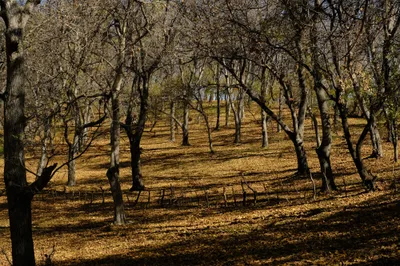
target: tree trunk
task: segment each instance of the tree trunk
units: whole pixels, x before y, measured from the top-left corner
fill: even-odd
[[[344,132],[344,136],[351,156],[356,167],[360,177],[363,183],[368,190],[374,190],[374,183],[375,177],[366,169],[364,165],[360,154],[361,150],[362,142],[368,132],[370,127],[371,119],[368,120],[368,124],[365,127],[361,135],[357,144],[356,149],[355,149],[352,141],[348,122],[347,117],[346,107],[341,103],[338,104],[339,113],[341,118],[342,126]]]
[[[284,90],[280,89],[278,102],[279,106],[278,113],[278,118],[281,119],[282,119],[283,105],[283,91]],[[277,132],[280,133],[281,131],[281,126],[278,122],[277,124]]]
[[[149,86],[148,82],[150,77],[145,74],[141,76],[138,82],[138,90],[140,93],[140,109],[138,122],[134,130],[132,126],[132,123],[126,122],[131,125],[128,135],[130,142],[131,161],[132,173],[132,184],[131,191],[139,191],[144,189],[141,170],[140,160],[141,152],[140,144],[141,140],[144,130],[147,117],[148,107],[148,100]]]
[[[126,220],[123,200],[123,196],[120,184],[119,174],[120,152],[120,112],[119,93],[122,83],[123,76],[122,71],[122,63],[118,67],[111,94],[111,99],[112,117],[110,137],[111,149],[110,162],[110,166],[106,174],[109,182],[114,204],[114,224],[119,225],[125,224]]]
[[[383,157],[383,150],[381,142],[381,139],[378,127],[376,121],[376,119],[373,119],[373,122],[370,127],[370,134],[373,150],[371,156],[373,158],[379,158]]]
[[[268,133],[267,129],[268,117],[266,113],[266,112],[261,109],[261,117],[262,137],[262,148],[264,148],[268,147]],[[266,101],[267,95],[267,86],[266,73],[267,69],[265,66],[261,71],[261,100]],[[249,97],[249,100],[251,100],[251,97]]]
[[[397,124],[396,119],[392,119],[390,123],[390,132],[391,140],[393,147],[394,161],[397,162],[398,162],[398,141]]]
[[[296,154],[297,160],[297,165],[298,174],[301,175],[307,175],[309,174],[309,170],[306,153],[303,142],[302,138],[295,134],[294,133],[291,137],[292,142],[293,142]]]
[[[262,131],[262,146],[263,148],[267,148],[269,144],[268,139],[268,133],[267,129],[268,121],[268,117],[266,113],[262,110],[261,109],[261,113]]]
[[[229,127],[229,120],[231,108],[229,98],[229,93],[228,89],[226,89],[225,98],[225,127]]]
[[[42,140],[41,155],[38,165],[37,172],[36,171],[37,176],[41,176],[44,168],[46,167],[48,161],[47,154],[48,156],[47,151],[49,143],[50,142],[51,144],[51,118],[47,118],[44,120],[44,124],[43,133],[44,135]]]
[[[174,117],[175,119],[175,101],[173,100],[171,100],[170,105],[170,140],[171,142],[175,142],[175,133],[176,123]]]
[[[26,120],[24,109],[25,107],[25,96],[26,76],[24,71],[23,32],[34,4],[39,4],[38,0],[21,6],[15,1],[3,1],[4,8],[2,5],[2,17],[5,23],[6,29],[4,32],[6,41],[7,73],[6,92],[3,96],[4,104],[4,179],[7,196],[9,218],[12,247],[12,257],[14,266],[26,266],[35,265],[34,247],[32,238],[31,201],[33,197],[33,191],[27,188],[24,151],[24,131]],[[39,191],[47,184],[48,181],[42,183],[43,186]],[[35,182],[42,182],[41,177]]]
[[[217,79],[217,87],[216,91],[217,103],[217,118],[216,123],[215,130],[219,130],[220,128],[220,123],[221,107],[220,91],[219,76]]]
[[[80,139],[78,130],[74,133],[74,137],[72,145],[69,145],[68,156],[68,165],[67,163],[68,171],[68,177],[67,186],[75,186],[76,184],[76,162],[75,158],[78,152],[79,146],[79,139]]]
[[[182,141],[182,146],[190,146],[189,139],[189,105],[186,101],[188,100],[186,99],[185,98],[184,107],[184,111],[182,129],[182,134],[183,132]]]

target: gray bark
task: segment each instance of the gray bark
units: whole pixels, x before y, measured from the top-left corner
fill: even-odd
[[[171,100],[170,105],[170,140],[171,142],[175,142],[175,133],[176,123],[174,117],[175,119],[175,101],[173,100]]]

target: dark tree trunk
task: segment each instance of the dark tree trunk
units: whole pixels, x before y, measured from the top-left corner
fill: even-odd
[[[9,218],[12,247],[12,258],[14,266],[28,266],[35,265],[34,247],[33,243],[32,234],[31,201],[35,193],[41,191],[47,184],[51,178],[51,173],[55,167],[44,169],[41,176],[32,184],[28,186],[26,176],[24,150],[24,131],[26,120],[24,111],[25,105],[25,94],[26,78],[24,66],[23,38],[22,34],[33,6],[40,3],[40,1],[32,1],[24,6],[20,6],[16,1],[2,1],[1,7],[2,15],[6,28],[4,32],[6,41],[7,73],[6,92],[3,96],[4,104],[4,179],[7,196]]]
[[[186,101],[188,100],[186,98],[184,101],[184,110],[182,128],[182,135],[183,133],[182,140],[182,145],[185,146],[190,146],[189,139],[189,105]]]
[[[130,125],[127,132],[130,144],[131,159],[132,177],[132,184],[131,191],[142,191],[145,187],[143,183],[140,162],[141,150],[140,146],[141,140],[144,130],[147,117],[148,107],[148,99],[149,87],[148,89],[149,76],[145,75],[141,75],[138,81],[138,89],[140,96],[140,107],[139,118],[136,126],[133,129],[133,121],[129,121],[129,116],[127,116],[127,120],[126,124]],[[131,112],[129,112],[130,118],[131,116]]]

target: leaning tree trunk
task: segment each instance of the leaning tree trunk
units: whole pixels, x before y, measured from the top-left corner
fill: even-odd
[[[342,126],[344,132],[344,136],[351,156],[356,167],[358,173],[363,183],[368,190],[374,190],[374,182],[375,178],[366,168],[362,160],[361,155],[361,149],[362,143],[370,128],[371,119],[368,120],[368,124],[365,127],[360,137],[355,149],[353,143],[351,139],[351,135],[347,118],[346,108],[343,103],[338,103],[339,114],[341,118]]]

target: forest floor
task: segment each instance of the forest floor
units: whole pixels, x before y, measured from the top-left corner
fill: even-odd
[[[197,122],[197,114],[192,114],[189,148],[181,146],[178,131],[176,143],[170,142],[167,121],[160,121],[152,131],[145,133],[143,141],[142,168],[146,190],[141,193],[129,192],[130,180],[129,150],[126,137],[122,141],[121,181],[124,192],[125,207],[129,223],[124,226],[112,225],[113,214],[112,201],[105,175],[109,159],[108,136],[98,139],[85,155],[77,160],[77,187],[66,187],[66,169],[60,169],[47,189],[33,200],[33,227],[37,264],[44,264],[46,254],[51,254],[52,264],[61,266],[72,265],[400,265],[400,166],[393,163],[391,143],[384,143],[385,155],[380,159],[365,159],[368,168],[379,176],[377,180],[378,191],[366,193],[361,184],[340,131],[334,135],[334,144],[332,150],[332,162],[339,191],[329,194],[314,193],[312,179],[295,176],[296,168],[295,152],[290,142],[283,133],[276,133],[276,123],[269,123],[270,143],[268,148],[261,149],[261,128],[250,114],[245,117],[242,134],[242,145],[233,145],[233,125],[213,132],[215,154],[209,154],[205,126]],[[0,187],[0,265],[10,265],[7,259],[11,255],[7,207],[3,181]],[[306,147],[317,190],[321,185],[312,126],[307,120],[306,135]],[[360,119],[351,119],[353,131],[358,133],[364,121]],[[38,159],[31,155],[27,161],[27,167],[34,170]],[[366,142],[363,154],[367,157],[370,152],[370,143]],[[58,157],[60,163],[64,158]]]

